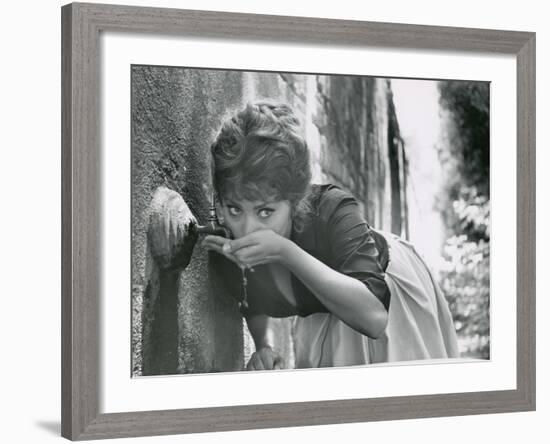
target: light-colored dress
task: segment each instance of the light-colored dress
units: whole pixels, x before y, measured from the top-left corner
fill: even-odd
[[[295,317],[294,328],[296,368],[303,368],[360,365],[374,363],[432,359],[457,358],[459,354],[456,334],[448,304],[432,273],[412,244],[391,233],[378,231],[387,240],[389,253],[389,263],[385,273],[385,279],[391,294],[387,326],[383,334],[377,339],[372,339],[357,332],[330,313],[315,313],[306,317]]]

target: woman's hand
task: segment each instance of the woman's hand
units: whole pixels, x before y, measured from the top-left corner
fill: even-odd
[[[284,369],[285,365],[283,357],[277,353],[273,351],[271,347],[266,346],[253,353],[247,365],[246,369],[250,371],[257,370],[271,370]]]
[[[285,264],[289,248],[290,240],[278,234],[270,229],[263,229],[251,233],[238,239],[231,240],[225,244],[222,248],[225,254],[232,254],[238,261],[246,266],[251,267],[258,265],[270,263],[280,263]]]
[[[235,255],[223,249],[224,245],[231,241],[229,239],[221,236],[213,235],[207,235],[203,240],[201,245],[208,250],[213,251],[225,256],[229,259],[236,263],[239,267],[243,268],[246,266],[240,262]]]
[[[224,255],[235,262],[242,267],[253,267],[257,265],[269,263],[285,263],[287,255],[290,240],[280,235],[269,229],[262,229],[237,239],[231,240],[218,236],[207,235],[203,242],[203,246]]]

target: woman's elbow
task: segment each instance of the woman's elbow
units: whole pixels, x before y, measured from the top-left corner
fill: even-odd
[[[382,336],[386,329],[389,315],[388,310],[382,301],[376,297],[376,295],[365,285],[364,287],[369,293],[367,309],[364,312],[367,318],[363,321],[367,331],[362,333],[373,339],[377,339]]]
[[[381,309],[377,309],[369,322],[370,326],[369,330],[366,335],[373,339],[377,339],[382,336],[386,328],[388,321],[388,312],[385,307],[381,307]]]

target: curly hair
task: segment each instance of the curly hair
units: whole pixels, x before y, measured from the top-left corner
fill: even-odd
[[[311,207],[306,198],[309,192],[311,179],[310,154],[306,142],[300,133],[300,124],[291,107],[285,104],[265,101],[248,104],[224,122],[215,140],[211,145],[212,181],[217,198],[222,201],[225,196],[232,195],[249,200],[262,200],[273,199],[290,201],[294,226],[297,231],[301,231]]]

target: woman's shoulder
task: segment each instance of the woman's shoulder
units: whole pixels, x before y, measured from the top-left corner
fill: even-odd
[[[306,199],[307,199],[306,210],[300,224],[293,225],[292,239],[303,248],[309,251],[315,250],[326,243],[329,227],[334,219],[333,216],[339,208],[347,202],[356,202],[352,195],[338,186],[328,183],[324,184],[312,184]]]
[[[317,196],[316,203],[316,209],[315,232],[317,233],[318,247],[322,252],[322,256],[329,262],[336,256],[349,255],[353,254],[360,248],[364,248],[368,251],[368,255],[376,258],[382,270],[386,269],[389,259],[388,245],[383,235],[373,230],[364,215],[359,202],[352,193],[332,184],[315,185],[314,192]]]
[[[327,220],[339,209],[344,206],[351,205],[358,205],[356,198],[349,192],[336,185],[328,183],[329,184],[316,184],[312,185],[312,202],[316,215],[322,219]]]

